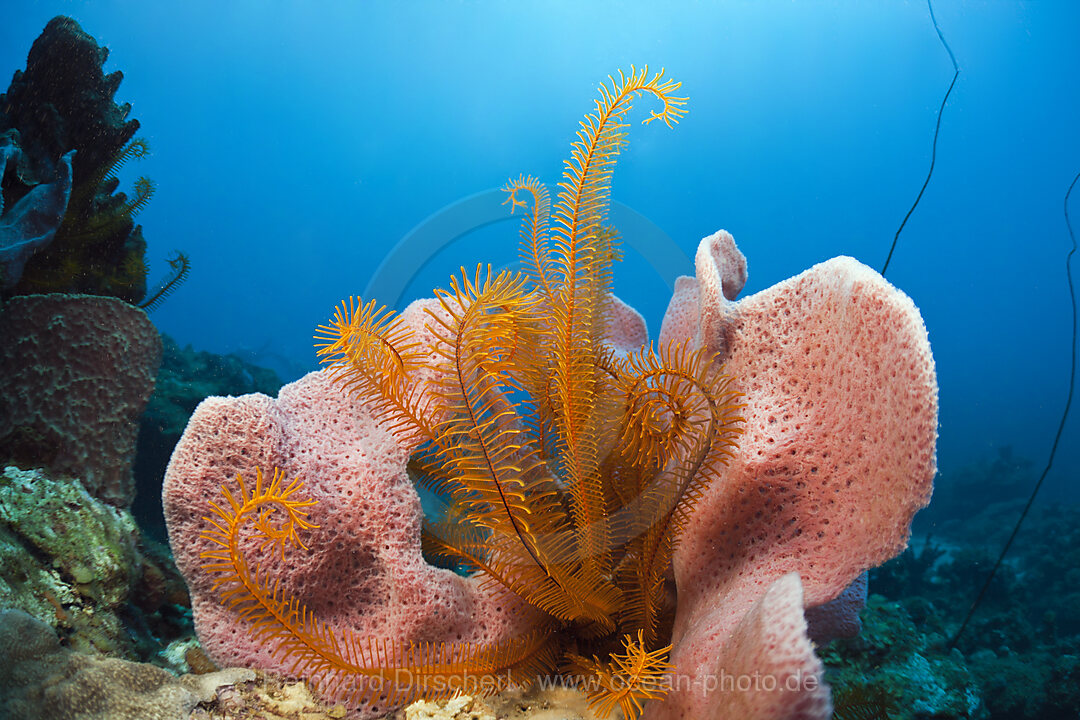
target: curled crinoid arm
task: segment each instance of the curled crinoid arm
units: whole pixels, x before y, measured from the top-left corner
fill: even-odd
[[[640,476],[651,480],[644,486],[633,489],[641,494],[639,530],[664,535],[673,543],[702,494],[732,456],[742,431],[741,394],[732,388],[732,378],[722,374],[704,350],[689,351],[684,345],[669,343],[657,353],[644,349],[630,356],[623,365],[620,373],[627,399],[621,434],[621,453],[645,472]]]
[[[240,545],[246,537],[261,542],[261,550],[272,549],[285,561],[286,546],[304,548],[299,532],[316,527],[306,519],[306,508],[316,503],[293,496],[303,485],[297,479],[285,487],[283,474],[279,469],[268,484],[259,469],[253,488],[238,476],[238,493],[223,485],[223,503],[210,502],[214,515],[203,519],[213,527],[201,536],[218,547],[203,552],[204,569],[215,575],[214,588],[228,608],[250,626],[253,637],[267,645],[272,655],[288,662],[288,674],[302,674],[325,695],[356,705],[382,698],[388,704],[409,702],[421,694],[435,700],[460,691],[496,691],[509,682],[521,682],[551,669],[558,642],[542,627],[518,637],[491,644],[408,642],[362,636],[324,624],[278,580],[244,555]]]
[[[240,529],[249,520],[255,530],[254,538],[261,540],[261,549],[273,546],[283,559],[286,546],[307,549],[299,537],[299,531],[318,527],[307,520],[306,508],[316,504],[315,500],[301,500],[292,497],[304,484],[297,478],[283,488],[284,472],[276,468],[269,483],[265,483],[261,468],[257,468],[254,486],[250,488],[241,475],[236,478],[239,492],[235,494],[227,485],[222,485],[223,503],[208,502],[215,517],[203,517],[215,528],[204,533],[201,537],[217,545],[219,549],[204,551],[200,556],[212,562],[203,567],[208,571],[230,573],[235,570],[234,561],[239,552]]]
[[[149,178],[145,176],[140,176],[136,181],[134,185],[133,196],[124,206],[123,210],[127,215],[132,216],[136,215],[146,206],[153,195],[156,189],[154,182]]]
[[[543,183],[537,178],[531,175],[519,175],[516,179],[511,177],[501,189],[508,194],[502,204],[511,204],[510,212],[514,213],[518,207],[527,211],[530,204],[528,200],[519,198],[518,193],[523,192],[531,197],[534,224],[538,222],[546,223],[546,217],[550,207],[548,192]]]
[[[682,343],[668,343],[657,353],[650,348],[634,353],[621,364],[619,375],[626,401],[620,436],[621,450],[625,457],[635,465],[650,464],[657,469],[665,467],[675,458],[691,458],[704,447],[706,456],[713,462],[726,462],[737,445],[736,439],[742,432],[740,394],[732,388],[730,377],[722,374],[709,359],[703,348],[692,352]]]
[[[638,472],[619,477],[638,484],[619,488],[618,495],[634,498],[626,553],[616,574],[625,599],[620,619],[624,628],[643,630],[648,644],[655,640],[666,594],[664,578],[681,531],[705,490],[720,474],[721,468],[731,456],[742,427],[740,394],[732,389],[730,377],[723,375],[703,350],[689,351],[685,345],[668,343],[657,353],[645,348],[623,361],[618,373],[626,400],[620,436],[620,454]]]
[[[332,379],[358,399],[368,404],[374,414],[405,446],[433,438],[432,421],[419,386],[409,381],[409,375],[423,362],[423,353],[411,330],[391,311],[371,300],[365,304],[358,298],[350,298],[339,306],[328,324],[318,326],[315,337],[317,352],[321,362],[330,365]]]
[[[547,188],[536,178],[530,175],[509,180],[502,190],[508,194],[503,204],[510,203],[512,213],[518,208],[528,211],[531,203],[531,212],[524,221],[521,228],[520,257],[530,279],[536,286],[545,300],[550,304],[553,299],[553,288],[551,284],[552,263],[548,243],[548,232],[550,212],[550,198]],[[531,200],[521,199],[518,194],[527,194]]]
[[[148,141],[144,138],[134,138],[107,161],[99,170],[99,182],[113,179],[117,177],[119,172],[130,159],[139,160],[146,157],[151,153]]]
[[[645,701],[664,697],[671,687],[670,674],[675,668],[667,661],[671,646],[648,652],[640,629],[635,636],[630,634],[623,636],[623,652],[612,654],[609,663],[570,654],[571,663],[574,669],[585,671],[594,677],[588,679],[587,692],[590,698],[589,707],[600,718],[608,718],[616,706],[621,707],[625,720],[633,720],[641,714]]]
[[[172,292],[188,278],[191,268],[191,261],[187,254],[180,251],[176,251],[167,261],[170,266],[170,273],[160,281],[152,292],[148,292],[146,297],[138,306],[149,313],[161,305]],[[147,268],[143,264],[143,273],[145,274]]]
[[[628,75],[620,71],[618,80],[610,77],[611,85],[601,84],[595,112],[587,114],[572,146],[571,157],[565,164],[563,178],[559,184],[558,198],[552,213],[554,246],[564,293],[569,291],[594,260],[587,251],[591,246],[594,229],[605,221],[610,190],[611,177],[618,154],[626,142],[628,124],[624,121],[634,99],[639,95],[650,94],[662,103],[661,111],[653,111],[645,123],[660,118],[670,127],[685,114],[686,98],[673,95],[681,84],[670,80],[663,81],[663,70],[650,77],[647,67],[640,70],[632,67]]]

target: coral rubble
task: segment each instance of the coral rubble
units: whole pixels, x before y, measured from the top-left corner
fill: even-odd
[[[198,704],[213,699],[219,687],[253,679],[255,674],[250,670],[232,669],[206,675],[187,675],[179,678],[156,666],[78,653],[64,647],[48,626],[20,610],[0,610],[0,655],[5,659],[0,665],[0,717],[28,720],[45,720],[60,717],[75,720],[186,720]]]

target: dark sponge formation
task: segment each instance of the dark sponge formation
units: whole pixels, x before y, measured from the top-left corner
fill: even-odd
[[[8,301],[0,314],[0,393],[0,457],[25,467],[47,467],[56,473],[80,477],[92,495],[120,507],[129,506],[135,493],[131,466],[135,450],[139,418],[153,390],[161,355],[161,343],[158,333],[144,312],[114,298],[80,295],[26,295]]]
[[[117,104],[112,100],[124,76],[118,71],[106,75],[102,68],[109,54],[71,18],[61,16],[52,19],[30,49],[25,71],[16,71],[8,91],[0,96],[0,135],[8,135],[22,151],[18,168],[9,168],[0,182],[5,207],[10,207],[37,185],[53,181],[61,155],[75,149],[71,199],[64,220],[52,243],[31,258],[12,294],[71,292],[115,296],[134,304],[146,295],[145,241],[132,220],[131,204],[124,193],[115,193],[118,182],[109,172],[139,128],[139,121],[129,118],[130,104]]]
[[[28,53],[26,71],[16,71],[7,93],[0,96],[0,129],[17,128],[21,136],[23,150],[31,157],[31,170],[40,182],[51,176],[57,159],[68,150],[76,149],[77,155],[74,183],[82,182],[132,138],[139,128],[139,121],[126,119],[131,109],[130,104],[118,105],[112,99],[123,78],[122,72],[117,71],[105,76],[102,68],[109,54],[71,18],[59,16],[51,19]]]

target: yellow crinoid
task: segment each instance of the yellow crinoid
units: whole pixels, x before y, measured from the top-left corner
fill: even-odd
[[[667,580],[674,543],[704,488],[718,477],[741,432],[739,395],[710,355],[675,343],[618,357],[605,337],[612,310],[612,266],[618,255],[618,235],[606,223],[612,170],[627,137],[627,114],[635,97],[650,94],[661,106],[647,117],[673,126],[685,112],[677,83],[635,68],[601,85],[595,109],[582,121],[552,207],[546,188],[531,176],[510,181],[505,188],[511,211],[525,210],[520,253],[526,270],[516,274],[481,268],[452,277],[447,290],[436,290],[441,308],[428,314],[434,347],[422,347],[400,318],[370,300],[349,299],[317,333],[318,353],[342,388],[366,404],[403,445],[418,448],[411,462],[427,485],[450,500],[446,519],[425,521],[424,549],[503,586],[542,612],[543,621],[519,639],[490,646],[405,644],[392,638],[366,639],[322,626],[312,614],[261,579],[259,568],[249,566],[234,539],[247,524],[265,542],[298,544],[304,527],[299,482],[259,484],[215,508],[214,551],[204,554],[227,602],[239,608],[258,633],[326,692],[359,704],[379,696],[400,703],[418,696],[445,696],[463,688],[433,685],[436,677],[491,676],[519,683],[552,671],[583,674],[595,708],[604,715],[619,705],[627,717],[637,716],[645,700],[664,697],[672,603]],[[425,386],[413,379],[418,369],[433,362],[439,370]],[[356,680],[384,680],[407,669],[408,686]],[[485,683],[492,691],[506,682]]]

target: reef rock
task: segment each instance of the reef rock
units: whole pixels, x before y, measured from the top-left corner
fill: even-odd
[[[54,478],[40,470],[23,470],[9,466],[0,471],[0,607],[19,608],[63,633],[67,647],[90,653],[104,653],[130,659],[145,659],[161,648],[161,644],[187,627],[178,606],[188,603],[185,589],[169,559],[158,556],[156,549],[141,541],[131,514],[90,496],[77,478]]]
[[[197,704],[213,699],[219,687],[254,679],[254,672],[242,669],[229,669],[206,675],[176,677],[156,666],[78,653],[63,647],[50,628],[21,610],[0,611],[0,674],[0,717],[24,720],[51,720],[56,717],[72,720],[186,720]]]

